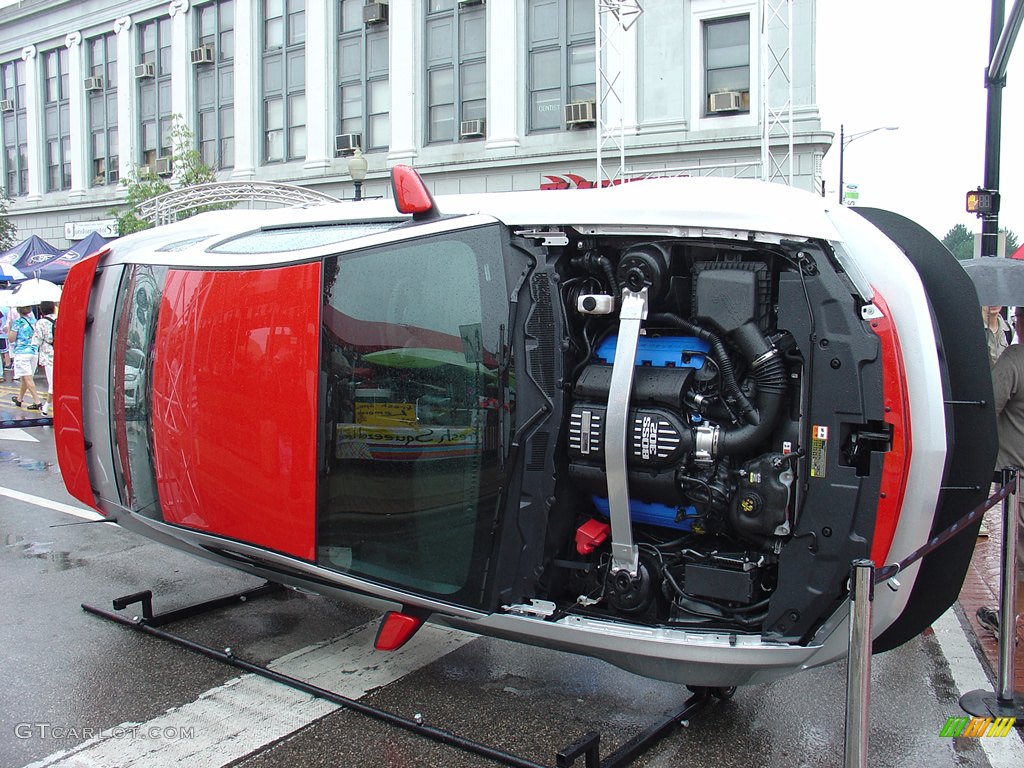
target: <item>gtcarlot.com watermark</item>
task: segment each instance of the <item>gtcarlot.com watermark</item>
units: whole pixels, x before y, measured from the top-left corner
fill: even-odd
[[[58,724],[46,722],[23,722],[14,725],[14,734],[16,738],[24,740],[36,739],[43,740],[82,740],[96,738],[115,738],[172,741],[195,739],[195,727],[161,726],[138,724],[129,724],[106,728],[68,724]]]

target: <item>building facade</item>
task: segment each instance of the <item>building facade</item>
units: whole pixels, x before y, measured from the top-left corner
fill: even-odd
[[[0,11],[0,174],[20,236],[38,234],[59,247],[69,245],[124,201],[123,180],[141,167],[174,178],[170,158],[174,123],[179,119],[190,129],[201,155],[222,180],[276,181],[305,186],[339,197],[353,196],[346,160],[357,145],[369,163],[363,194],[388,195],[388,167],[400,162],[416,166],[436,194],[583,186],[651,175],[736,175],[777,180],[815,191],[820,183],[820,161],[833,137],[822,131],[815,99],[815,0],[424,0],[183,0],[69,1],[25,0]]]

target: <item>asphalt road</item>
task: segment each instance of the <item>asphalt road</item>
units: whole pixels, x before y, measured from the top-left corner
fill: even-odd
[[[82,602],[108,608],[112,598],[147,588],[154,591],[157,612],[259,584],[252,578],[161,547],[110,524],[86,522],[69,511],[82,508],[63,490],[50,429],[0,430],[0,594],[4,595],[0,636],[0,766],[162,766],[184,762],[194,766],[388,766],[491,766],[499,763],[419,737],[83,612]],[[544,765],[555,765],[555,753],[588,732],[599,731],[604,756],[689,696],[684,688],[637,677],[599,661],[436,628],[424,628],[401,652],[385,655],[371,649],[379,611],[320,596],[285,591],[176,623],[168,630],[307,680],[410,719],[414,718]],[[648,751],[633,765],[665,767],[842,766],[846,665],[838,664],[770,684],[741,688],[731,700],[714,703]],[[904,767],[1023,765],[1020,732],[1003,739],[951,739],[938,737],[946,718],[959,715],[957,682],[978,680],[957,616],[949,614],[938,628],[897,650],[873,658],[869,764]]]

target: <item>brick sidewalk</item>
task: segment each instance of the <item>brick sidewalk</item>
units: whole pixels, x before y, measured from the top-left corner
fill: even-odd
[[[984,657],[988,664],[988,671],[994,682],[997,678],[998,660],[997,640],[991,632],[979,624],[976,615],[977,608],[983,605],[998,609],[1000,586],[1000,568],[1002,533],[1002,506],[998,505],[985,514],[985,524],[989,531],[989,538],[978,538],[972,560],[959,597],[959,603],[973,628]],[[1017,609],[1018,618],[1016,630],[1015,680],[1014,689],[1018,693],[1024,691],[1024,621],[1020,621],[1020,614],[1024,613],[1024,581],[1018,581]]]

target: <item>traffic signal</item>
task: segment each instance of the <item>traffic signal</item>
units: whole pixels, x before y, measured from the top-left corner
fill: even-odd
[[[978,188],[967,193],[966,200],[966,209],[968,213],[973,213],[979,216],[994,215],[998,213],[999,205],[999,193],[996,191]]]

